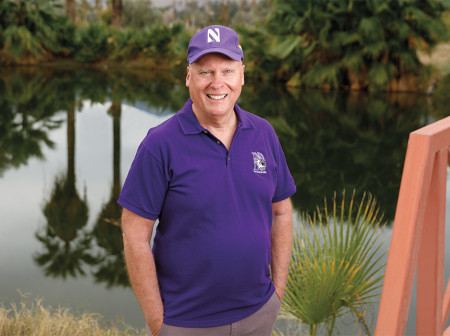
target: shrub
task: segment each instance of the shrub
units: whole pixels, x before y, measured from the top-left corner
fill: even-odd
[[[378,89],[400,91],[415,89],[415,82],[411,76],[417,76],[421,68],[416,52],[419,48],[430,49],[439,42],[448,38],[446,28],[441,16],[445,9],[443,2],[430,0],[418,1],[404,1],[370,0],[366,1],[316,0],[300,1],[276,0],[274,8],[266,27],[274,36],[270,50],[273,55],[277,55],[279,67],[288,63],[293,86],[305,85],[311,87],[341,88],[346,87],[353,89]]]
[[[95,23],[85,27],[77,29],[77,33],[76,42],[77,50],[75,54],[75,59],[82,62],[91,63],[105,59],[108,55],[109,48],[108,45],[108,40],[111,36],[108,27],[103,23]]]
[[[332,336],[336,318],[348,312],[354,314],[363,327],[366,333],[370,334],[369,328],[364,318],[365,313],[364,308],[376,294],[373,292],[382,285],[379,285],[384,276],[379,274],[384,265],[381,261],[384,255],[379,253],[381,247],[383,243],[379,240],[381,232],[380,228],[381,220],[378,216],[379,211],[373,198],[364,196],[358,208],[354,209],[354,193],[346,210],[345,193],[340,203],[335,196],[332,211],[328,212],[327,202],[323,211],[318,210],[312,217],[306,215],[302,217],[302,227],[295,233],[294,246],[285,297],[282,306],[285,317],[296,319],[309,326],[310,335],[316,335],[318,325],[323,323],[328,325],[328,334]]]
[[[0,44],[1,48],[0,53],[0,62],[7,63],[35,63],[41,60],[48,59],[60,54],[66,54],[71,45],[70,41],[73,34],[73,27],[70,25],[65,17],[60,15],[58,11],[61,8],[60,3],[54,0],[20,0],[16,1],[6,0],[0,4]]]

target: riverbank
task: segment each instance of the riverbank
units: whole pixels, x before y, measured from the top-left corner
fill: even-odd
[[[7,308],[4,303],[0,305],[0,336],[9,336],[13,335],[18,336],[92,336],[146,336],[146,330],[138,330],[121,321],[114,323],[105,321],[101,315],[96,313],[84,313],[80,315],[76,315],[68,308],[60,307],[56,308],[43,305],[42,300],[38,299],[30,301],[25,295],[19,305],[13,303]]]

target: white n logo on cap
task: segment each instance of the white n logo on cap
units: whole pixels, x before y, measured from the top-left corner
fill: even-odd
[[[216,32],[215,32],[210,28],[209,28],[207,33],[208,38],[207,41],[208,43],[213,42],[213,38],[216,42],[220,42],[220,35],[219,28],[214,28]]]

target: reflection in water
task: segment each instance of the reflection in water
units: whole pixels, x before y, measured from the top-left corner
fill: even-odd
[[[251,111],[256,111],[270,121],[276,130],[285,151],[288,163],[297,186],[297,193],[292,197],[297,210],[313,212],[317,205],[321,205],[325,196],[331,198],[334,191],[356,189],[357,193],[356,197],[361,197],[365,191],[370,192],[378,199],[378,203],[385,213],[385,220],[393,221],[400,182],[404,157],[409,133],[423,125],[430,118],[425,98],[417,95],[401,94],[396,95],[331,92],[310,91],[274,92],[273,88],[257,88],[243,95],[243,105]]]
[[[35,261],[48,275],[61,277],[83,275],[90,269],[96,281],[111,286],[129,286],[123,262],[123,250],[120,223],[121,208],[115,203],[121,187],[120,168],[120,134],[121,104],[125,102],[160,114],[173,113],[182,107],[189,94],[182,81],[184,73],[176,79],[166,78],[156,80],[146,73],[128,74],[117,72],[102,73],[90,70],[63,70],[41,71],[28,68],[24,71],[0,72],[0,175],[7,170],[26,164],[30,157],[42,157],[42,146],[54,147],[48,133],[62,124],[58,112],[67,110],[68,157],[67,174],[55,178],[52,192],[43,209],[47,222],[45,228],[36,233],[36,237],[43,245],[45,252],[35,255]],[[246,83],[239,104],[245,109],[269,120],[276,130],[285,151],[288,163],[297,185],[298,192],[292,199],[297,210],[311,212],[336,190],[355,189],[357,199],[367,190],[376,197],[387,221],[392,221],[394,216],[408,134],[434,118],[441,118],[448,115],[446,98],[429,102],[423,97],[411,94],[396,95],[309,91],[287,91],[283,88]],[[81,101],[95,103],[113,102],[108,112],[113,120],[114,147],[113,156],[113,182],[108,200],[102,207],[90,231],[88,227],[88,206],[86,194],[82,198],[76,189],[75,168],[75,106]]]
[[[93,234],[101,251],[98,257],[98,268],[94,271],[94,276],[97,282],[106,283],[108,287],[119,285],[122,286],[129,286],[128,276],[127,275],[124,262],[123,245],[121,229],[121,206],[116,203],[121,189],[120,166],[121,140],[120,128],[121,110],[121,101],[113,101],[108,113],[113,119],[113,183],[109,200],[102,208],[93,230]]]
[[[56,176],[50,198],[44,206],[43,211],[47,224],[43,232],[36,232],[35,236],[44,245],[45,251],[34,256],[35,262],[44,269],[47,276],[59,277],[66,278],[67,275],[75,276],[80,275],[85,275],[83,268],[83,264],[93,265],[96,259],[90,255],[90,250],[92,237],[83,229],[86,225],[88,221],[88,207],[86,196],[82,200],[76,189],[75,162],[75,107],[74,103],[67,113],[67,174],[64,176]]]
[[[42,147],[47,146],[54,149],[54,143],[48,138],[48,133],[61,125],[62,120],[55,116],[58,103],[54,94],[53,85],[49,85],[41,74],[34,75],[14,73],[4,73],[0,70],[0,178],[4,172],[12,168],[17,168],[27,163],[30,158],[35,157],[41,159],[43,158]]]

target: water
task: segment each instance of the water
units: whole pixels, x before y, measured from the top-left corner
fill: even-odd
[[[149,128],[159,124],[180,109],[189,95],[181,80],[120,73],[99,73],[92,71],[42,71],[27,69],[23,71],[0,72],[0,200],[1,224],[0,265],[3,274],[0,286],[0,302],[20,301],[20,292],[45,299],[43,304],[69,306],[76,312],[98,312],[108,320],[122,319],[140,329],[144,322],[138,305],[128,284],[122,260],[120,229],[114,225],[120,219],[120,208],[115,205],[115,200],[134,156],[137,147]],[[312,211],[336,191],[356,189],[356,200],[367,190],[377,198],[388,225],[384,233],[389,239],[397,199],[408,133],[448,114],[445,103],[410,94],[386,95],[347,94],[336,92],[297,91],[288,92],[278,87],[246,84],[239,103],[244,108],[266,118],[275,126],[299,191],[293,198],[296,213]],[[351,326],[340,323],[340,334],[353,334]],[[414,317],[410,317],[407,334],[414,333]],[[373,326],[376,319],[376,306],[371,318]],[[58,193],[52,197],[52,192],[59,186]],[[415,310],[413,299],[411,313]],[[447,257],[447,280],[449,262]]]

